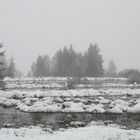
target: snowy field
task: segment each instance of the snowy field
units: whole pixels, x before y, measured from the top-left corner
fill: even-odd
[[[89,123],[77,122],[78,128],[75,128],[75,124],[70,123],[69,127],[61,127],[56,130],[50,128],[45,126],[38,126],[38,124],[33,126],[26,126],[18,125],[21,126],[16,128],[10,124],[3,124],[0,119],[0,140],[36,140],[40,139],[43,140],[47,139],[52,140],[90,140],[94,139],[99,140],[139,140],[140,138],[139,124],[140,105],[140,92],[139,85],[136,84],[132,85],[126,85],[126,79],[122,78],[90,78],[82,79],[82,82],[76,86],[76,88],[72,90],[64,90],[64,88],[67,78],[49,78],[40,78],[32,79],[34,78],[12,79],[6,78],[5,80],[8,91],[0,91],[0,112],[0,118],[7,116],[5,115],[12,115],[12,113],[10,114],[10,110],[15,110],[16,115],[22,119],[29,121],[31,120],[25,117],[32,117],[37,120],[41,125],[41,116],[37,113],[53,113],[50,116],[50,121],[55,120],[55,119],[59,120],[59,115],[54,117],[53,114],[57,113],[61,113],[61,115],[66,114],[69,116],[75,117],[78,122],[78,118],[74,113],[82,113],[84,114],[88,113],[93,114],[97,114],[96,117],[91,115],[91,119],[88,115],[83,116],[82,120],[87,119]],[[128,125],[121,125],[121,123],[118,123],[119,119],[127,124],[127,120],[132,121],[130,124],[133,125],[133,120],[136,126],[132,127],[124,127]],[[103,123],[98,123],[98,119],[96,122],[90,122],[97,119],[93,119],[100,116],[105,118],[102,119]],[[115,122],[111,120],[111,116],[116,116],[123,115],[119,117],[118,116]],[[104,120],[107,118],[105,114],[108,114],[110,120]],[[68,118],[66,119],[71,119],[66,115],[65,117],[60,119]],[[16,119],[15,115],[10,118],[12,122],[12,118]],[[99,85],[101,88],[92,88]],[[21,116],[19,113],[28,114]],[[21,120],[17,117],[19,124]],[[48,121],[47,117],[44,121]],[[31,114],[36,112],[36,115]],[[73,116],[69,114],[73,113]],[[130,118],[133,116],[132,120]]]
[[[90,89],[84,89],[82,90],[60,90],[34,91],[0,91],[0,105],[4,106],[5,107],[13,107],[22,111],[29,112],[84,112],[103,113],[107,112],[110,113],[140,113],[140,89],[105,89],[107,90],[102,89],[98,90]]]
[[[139,140],[140,138],[140,131],[138,130],[129,130],[123,129],[118,126],[114,125],[106,126],[101,124],[99,125],[93,122],[88,126],[81,128],[70,128],[66,130],[64,129],[59,130],[54,132],[49,129],[37,127],[22,128],[16,129],[6,129],[4,128],[0,130],[0,139],[3,140],[47,140],[45,139],[54,140],[94,140],[92,139],[99,140]]]
[[[10,90],[11,89],[64,89],[65,87],[66,81],[67,83],[67,79],[65,76],[64,78],[60,77],[51,77],[33,78],[24,78],[26,77],[21,78],[17,78],[13,79],[6,77],[4,80],[6,84],[6,88]],[[112,87],[129,88],[136,88],[140,87],[140,85],[136,84],[126,84],[126,78],[92,78],[86,77],[84,78],[80,78],[80,80],[75,86],[75,88],[79,88],[77,89],[84,88],[93,88],[98,87],[96,88],[108,87]],[[70,79],[73,79],[71,76]]]

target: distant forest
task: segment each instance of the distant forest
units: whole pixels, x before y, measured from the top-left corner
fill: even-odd
[[[35,62],[34,61],[31,67],[31,71],[28,74],[28,76],[41,77],[55,76],[64,77],[86,77],[100,77],[104,76],[103,61],[102,55],[100,54],[100,50],[97,44],[90,44],[90,45],[87,51],[82,54],[83,53],[76,53],[71,44],[69,48],[65,47],[56,52],[57,53],[53,56],[55,57],[50,58],[49,55],[45,55],[43,56],[39,55]]]
[[[140,71],[136,69],[125,69],[117,73],[117,69],[115,64],[113,60],[111,60],[108,64],[108,68],[105,70],[103,66],[104,61],[99,48],[97,44],[92,45],[94,44],[91,43],[86,51],[82,53],[80,52],[76,52],[71,44],[70,47],[65,47],[62,49],[58,50],[52,58],[47,54],[43,56],[39,55],[36,59],[31,65],[30,71],[28,72],[27,76],[30,77],[122,77],[126,78],[131,77],[132,81],[138,81],[140,84]],[[0,44],[0,58],[1,56],[0,63],[0,79],[2,79],[5,77],[11,77],[11,78],[23,76],[22,72],[16,69],[15,59],[12,56],[9,61],[7,59],[5,55],[5,51],[2,51],[3,45],[4,44]]]

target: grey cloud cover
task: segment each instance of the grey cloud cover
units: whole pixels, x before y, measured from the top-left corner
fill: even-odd
[[[33,60],[36,58],[38,54],[48,54],[52,56],[58,49],[64,47],[62,46],[73,44],[74,48],[78,51],[85,51],[88,47],[91,42],[96,42],[100,48],[106,64],[112,58],[115,62],[119,70],[126,68],[136,68],[140,69],[140,65],[139,61],[140,57],[139,53],[140,53],[140,0],[0,0],[0,42],[4,42],[5,48],[7,51],[8,56],[12,55],[15,57],[18,68],[23,71],[28,71]]]

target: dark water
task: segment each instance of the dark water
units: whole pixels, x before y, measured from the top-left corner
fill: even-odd
[[[24,127],[32,125],[36,126],[41,124],[42,126],[46,127],[46,126],[50,127],[55,130],[57,130],[60,128],[75,127],[77,126],[71,125],[71,122],[79,121],[80,122],[84,122],[78,125],[84,126],[92,121],[103,121],[105,125],[112,124],[117,124],[122,125],[126,127],[126,129],[136,129],[140,128],[140,114],[112,114],[108,113],[104,114],[100,114],[82,113],[27,113],[16,110],[12,108],[6,108],[0,107],[0,128],[7,127],[14,127],[15,128]],[[7,124],[11,124],[8,126],[7,125]]]

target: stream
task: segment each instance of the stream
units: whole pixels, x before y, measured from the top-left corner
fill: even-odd
[[[84,126],[88,124],[93,121],[97,122],[101,121],[104,122],[105,125],[112,124],[117,124],[123,126],[127,129],[139,129],[140,127],[140,114],[129,114],[125,113],[121,114],[103,113],[104,114],[96,113],[28,113],[17,110],[13,108],[5,108],[1,106],[0,107],[0,128],[9,127],[16,128],[25,127],[32,126],[30,125],[36,126],[40,125],[43,127],[50,127],[54,130],[57,130],[61,128],[75,127],[79,127]],[[80,123],[75,123],[78,122]]]

